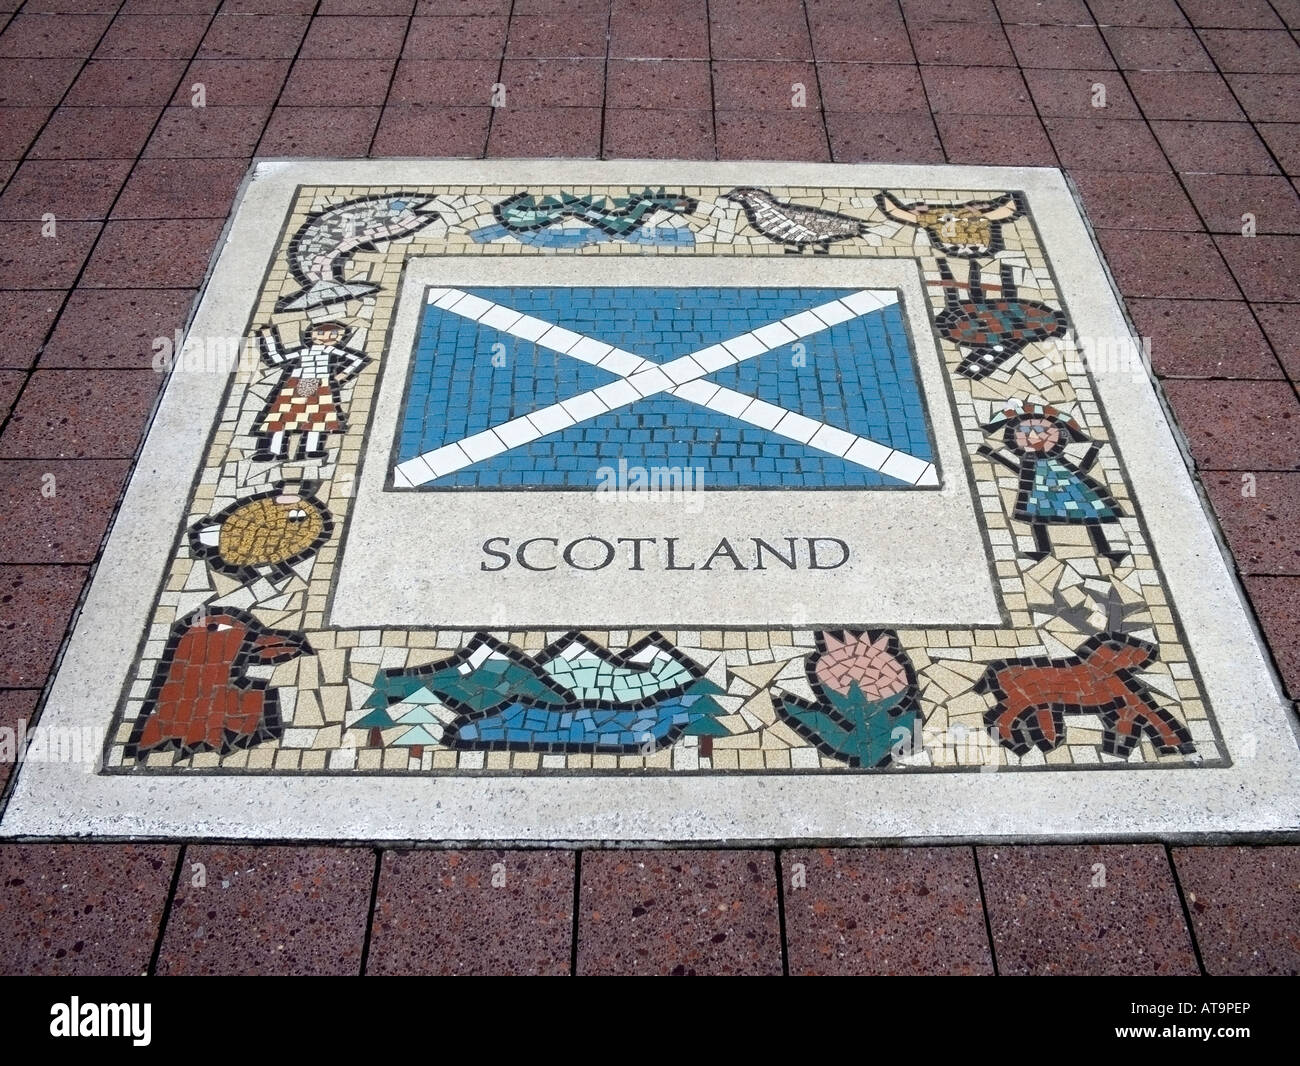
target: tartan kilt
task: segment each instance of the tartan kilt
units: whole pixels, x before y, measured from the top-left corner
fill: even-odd
[[[292,375],[282,385],[269,406],[263,419],[262,431],[267,433],[284,432],[316,432],[332,433],[344,431],[344,422],[329,381],[317,379],[301,379]]]

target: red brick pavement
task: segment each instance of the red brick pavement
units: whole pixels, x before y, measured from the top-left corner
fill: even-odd
[[[0,362],[0,723],[29,716],[62,640],[160,383],[150,368],[151,340],[181,327],[239,180],[254,154],[660,157],[1062,165],[1075,182],[1186,438],[1291,695],[1300,695],[1300,398],[1300,2],[1292,0],[309,0],[0,0],[0,314],[8,327]],[[0,845],[0,971],[17,973],[526,971],[531,972],[1119,972],[1300,973],[1300,848],[1018,847],[652,852],[379,852],[369,848]],[[496,81],[507,85],[507,108],[486,106]],[[41,237],[40,218],[55,214],[58,238]],[[38,491],[46,473],[60,486],[53,500]],[[1257,237],[1241,236],[1242,214],[1254,215]],[[808,106],[789,107],[798,82]]]

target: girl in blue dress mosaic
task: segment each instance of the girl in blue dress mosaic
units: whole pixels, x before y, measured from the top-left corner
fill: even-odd
[[[1026,553],[1030,558],[1043,559],[1053,551],[1048,526],[1054,524],[1080,524],[1086,526],[1097,553],[1117,563],[1128,555],[1124,549],[1113,550],[1101,525],[1121,518],[1123,511],[1108,490],[1087,474],[1096,460],[1102,444],[1090,439],[1074,419],[1053,407],[1027,402],[1008,406],[983,427],[986,433],[1002,432],[1004,449],[1012,455],[982,444],[978,451],[1018,473],[1019,481],[1014,517],[1029,524],[1034,537],[1035,551]],[[1075,443],[1089,443],[1089,449],[1077,463],[1065,455],[1066,446]]]

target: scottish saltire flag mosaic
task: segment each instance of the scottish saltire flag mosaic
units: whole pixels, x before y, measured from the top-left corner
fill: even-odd
[[[1134,837],[1297,830],[1300,756],[1290,716],[1150,379],[1067,182],[1051,169],[548,161],[268,162],[255,169],[177,361],[35,730],[21,752],[0,835],[471,841],[739,841]],[[691,471],[689,486],[654,478],[607,481],[623,471]]]
[[[923,400],[896,292],[814,288],[628,288],[477,288],[431,292],[411,370],[397,450],[398,483],[430,487],[595,488],[602,468],[621,462],[649,467],[689,468],[710,488],[932,487],[939,484]]]

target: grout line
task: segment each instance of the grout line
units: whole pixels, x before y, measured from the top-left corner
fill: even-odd
[[[994,976],[1000,976],[1000,971],[998,964],[996,946],[992,929],[987,900],[977,846],[971,845],[970,850],[974,862],[980,903],[983,915],[991,962]]]
[[[583,850],[576,850],[572,853],[574,858],[574,869],[572,903],[572,928],[570,958],[570,976],[577,976],[580,916],[580,905],[581,871]]]
[[[501,46],[501,55],[498,63],[496,81],[505,87],[508,102],[510,87],[505,85],[504,78],[504,66],[507,60],[511,29],[514,23],[515,7],[515,0],[511,0],[509,10],[506,15],[506,27]],[[485,131],[479,158],[488,158],[492,132],[496,119],[497,112],[502,109],[490,105],[487,126]],[[602,86],[602,102],[604,90]]]
[[[176,860],[168,892],[164,902],[163,912],[160,918],[157,934],[146,972],[146,976],[155,976],[173,903],[187,856],[189,842],[182,842],[179,847]]]
[[[1195,928],[1187,901],[1170,845],[1165,843],[1164,850],[1182,911],[1188,936],[1197,966],[1202,976],[1209,976],[1202,955]]]
[[[608,108],[609,67],[612,42],[612,18],[613,2],[606,7],[604,36],[605,40],[605,52],[602,67],[601,98],[600,107],[600,126],[597,144],[597,157],[601,159],[607,158],[605,147],[607,114]]]
[[[374,865],[369,903],[363,937],[359,972],[359,976],[366,977],[372,938],[375,912],[383,862],[384,850],[380,847],[374,847],[373,851],[374,855]]]
[[[820,68],[817,56],[815,41],[811,25],[811,19],[807,6],[806,0],[802,0],[801,5],[810,47],[810,65],[813,71],[813,78],[818,97],[818,109],[828,161],[834,161],[834,153],[829,131],[829,126],[820,76]]]
[[[774,847],[774,870],[776,878],[777,906],[782,975],[786,977],[790,976],[788,937],[782,856],[782,850]]]

